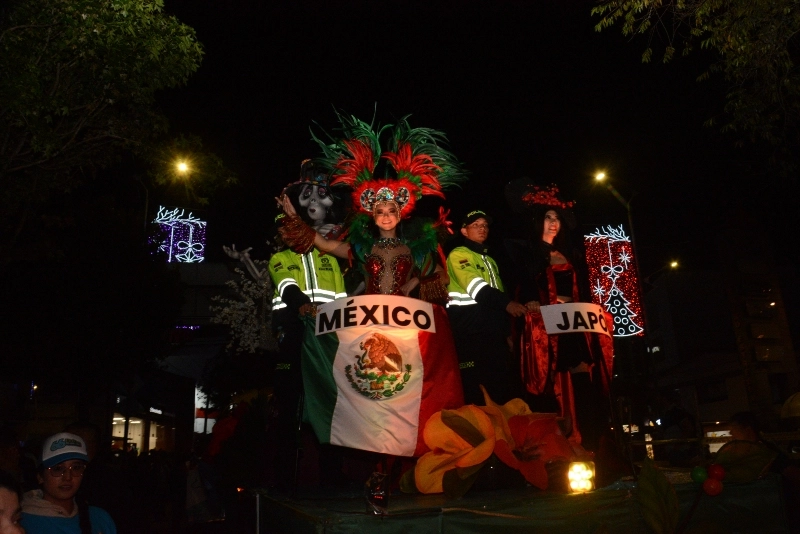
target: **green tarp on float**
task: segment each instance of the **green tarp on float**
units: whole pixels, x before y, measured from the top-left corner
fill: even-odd
[[[300,493],[291,498],[268,492],[260,492],[262,532],[321,533],[448,533],[546,532],[551,533],[647,533],[652,531],[646,526],[635,497],[636,484],[621,482],[587,494],[565,495],[537,491],[533,488],[514,490],[474,491],[459,499],[448,499],[442,495],[415,495],[393,494],[389,501],[389,515],[382,517],[366,513],[366,502],[360,492],[330,492]],[[789,533],[779,476],[773,475],[749,484],[726,484],[722,494],[714,497],[701,495],[687,528],[717,526],[712,532],[761,533]],[[676,484],[675,489],[680,502],[681,520],[688,513],[698,495],[699,487],[693,484]]]

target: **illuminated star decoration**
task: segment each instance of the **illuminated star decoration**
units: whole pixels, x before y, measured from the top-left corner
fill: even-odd
[[[607,226],[598,228],[594,232],[584,236],[590,280],[596,280],[592,290],[594,303],[603,306],[614,318],[614,336],[621,337],[644,334],[640,296],[640,288],[631,247],[631,242],[622,225],[617,227]]]
[[[156,218],[152,222],[159,226],[159,236],[153,240],[159,243],[158,252],[167,253],[167,262],[197,263],[203,261],[204,257],[206,222],[192,216],[191,212],[185,217],[185,210],[181,208],[169,209],[160,205]]]
[[[598,278],[595,285],[593,289],[593,294],[597,296],[601,299],[605,294],[605,289],[603,288],[599,278]]]
[[[623,248],[618,257],[619,261],[625,264],[625,268],[628,268],[628,264],[631,260],[631,257],[628,251],[624,249]]]

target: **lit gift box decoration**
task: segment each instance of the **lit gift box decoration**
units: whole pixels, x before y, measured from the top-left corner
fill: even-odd
[[[614,337],[644,336],[643,314],[640,299],[640,287],[631,238],[625,232],[623,225],[617,227],[605,226],[597,229],[592,233],[584,236],[586,258],[593,295],[593,302],[604,307],[614,318]]]
[[[591,462],[570,462],[568,473],[568,478],[570,490],[574,493],[581,493],[590,491],[594,489],[595,471],[595,463]]]
[[[206,222],[194,217],[191,211],[187,217],[183,208],[170,209],[160,205],[157,217],[153,221],[158,227],[156,235],[151,238],[151,242],[156,242],[160,253],[166,254],[168,262],[196,263],[204,261]]]

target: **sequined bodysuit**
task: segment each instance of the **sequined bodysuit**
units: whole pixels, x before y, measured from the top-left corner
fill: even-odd
[[[371,253],[365,256],[365,266],[367,274],[367,281],[366,294],[383,294],[402,295],[400,287],[409,280],[414,264],[409,247],[397,238],[380,238],[372,245]]]

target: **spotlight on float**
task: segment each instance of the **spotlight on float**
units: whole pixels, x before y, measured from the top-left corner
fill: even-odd
[[[594,462],[589,461],[587,462],[573,462],[569,463],[568,478],[569,489],[574,493],[583,493],[594,490],[595,484],[595,466]]]

